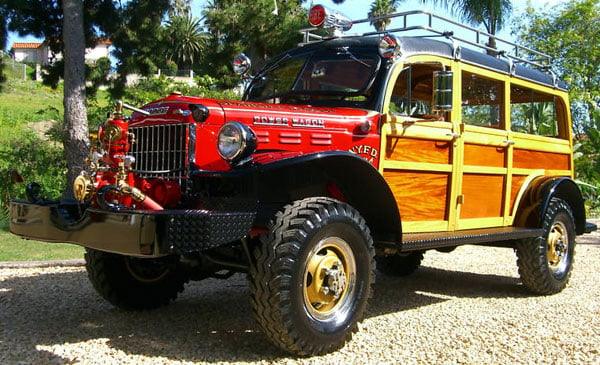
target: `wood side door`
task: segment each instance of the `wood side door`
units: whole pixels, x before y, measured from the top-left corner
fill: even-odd
[[[458,136],[458,126],[451,121],[451,112],[435,113],[431,110],[432,86],[433,72],[441,69],[441,64],[445,62],[450,69],[450,61],[442,59],[432,61],[430,56],[426,61],[415,59],[412,65],[408,63],[391,78],[392,84],[388,90],[387,100],[389,101],[384,108],[385,122],[382,127],[382,156],[380,171],[393,191],[401,216],[403,232],[407,233],[414,232],[450,231],[455,229],[457,188],[456,183]]]

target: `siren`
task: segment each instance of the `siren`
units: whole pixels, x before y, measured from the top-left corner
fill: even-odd
[[[350,30],[353,24],[351,19],[341,13],[338,12],[321,5],[315,5],[310,9],[308,18],[311,25],[315,27],[322,28],[333,28],[336,33]]]

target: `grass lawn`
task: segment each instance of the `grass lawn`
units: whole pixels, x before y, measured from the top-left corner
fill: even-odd
[[[12,234],[8,230],[8,222],[5,220],[0,221],[0,262],[9,261],[36,261],[82,259],[84,254],[84,249],[79,246],[71,244],[53,243],[49,243],[23,239]]]

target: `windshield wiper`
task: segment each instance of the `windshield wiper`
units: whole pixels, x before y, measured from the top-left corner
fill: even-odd
[[[349,47],[341,47],[337,49],[345,54],[343,55],[346,55],[351,59],[368,68],[371,68],[371,65],[370,65],[356,57],[351,51],[350,53]]]
[[[278,60],[268,67],[260,71],[255,77],[261,76],[273,70],[278,67],[281,63],[287,60],[291,57],[289,53],[287,53]]]

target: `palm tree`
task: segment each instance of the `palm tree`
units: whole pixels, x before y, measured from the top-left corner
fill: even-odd
[[[370,8],[368,15],[369,18],[374,18],[380,16],[388,15],[396,12],[396,7],[399,0],[374,0]],[[377,31],[384,31],[391,22],[391,19],[387,18],[383,19],[373,20],[372,19],[370,23],[374,26]]]
[[[188,15],[186,16],[176,16],[170,19],[166,24],[166,53],[167,59],[176,62],[179,68],[192,68],[204,49],[208,38],[208,34],[202,30],[202,26],[199,19]]]
[[[169,18],[185,16],[189,15],[191,12],[191,0],[170,0],[170,6],[168,12]]]
[[[452,13],[456,15],[462,20],[476,26],[483,24],[488,34],[494,35],[504,27],[506,21],[512,12],[512,4],[510,0],[422,0],[423,3],[430,2],[434,4],[439,4],[451,9]],[[494,37],[490,37],[488,45],[491,48],[496,48],[496,42]]]

